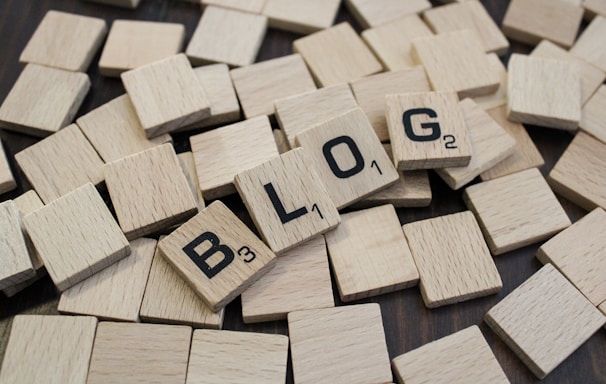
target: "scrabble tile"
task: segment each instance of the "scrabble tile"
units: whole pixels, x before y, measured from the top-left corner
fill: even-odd
[[[325,186],[320,181],[314,168],[309,166],[310,162],[310,156],[304,148],[298,148],[290,151],[261,165],[237,175],[234,179],[234,184],[263,239],[276,254],[283,253],[316,236],[324,233],[336,227],[340,222],[338,211],[329,196]]]
[[[522,124],[510,122],[507,118],[506,113],[506,105],[487,111],[491,118],[497,123],[516,141],[516,146],[512,155],[491,168],[481,173],[480,177],[484,181],[493,179],[511,174],[534,167],[540,168],[545,164],[544,159]]]
[[[105,20],[99,18],[95,18],[52,10],[48,10],[21,54],[19,61],[23,63],[32,63],[71,71],[86,72],[90,64],[101,45],[107,33],[107,28]]]
[[[0,222],[2,225],[2,232],[0,236],[0,250],[3,256],[0,260],[0,289],[4,289],[34,277],[35,271],[31,261],[21,227],[21,218],[18,208],[11,199],[0,204]]]
[[[424,93],[414,93],[390,95],[386,95],[386,116],[389,134],[392,144],[394,163],[399,170],[429,169],[451,167],[463,167],[469,165],[471,158],[472,150],[463,113],[459,107],[457,95],[453,92],[426,92]],[[417,123],[421,127],[415,129]]]
[[[193,70],[184,54],[178,54],[144,66],[122,73],[121,78],[124,86],[128,94],[147,137],[152,138],[198,121],[210,116],[210,103]]]
[[[353,80],[382,71],[382,66],[362,40],[348,23],[341,23],[335,26],[294,41],[293,47],[296,52],[300,53],[312,72],[317,83],[323,87],[334,85]]]
[[[464,194],[465,204],[475,213],[487,242],[493,255],[499,255],[546,239],[570,226],[571,222],[557,199],[538,170],[533,168],[496,179],[480,183],[467,188]]]
[[[504,65],[496,54],[492,53],[487,55],[489,63],[493,70],[499,74],[500,82],[498,90],[492,94],[481,96],[473,97],[473,100],[484,109],[486,110],[498,107],[507,104],[507,95],[508,73]]]
[[[585,9],[585,13],[586,17],[592,18],[598,15],[602,16],[606,16],[606,0],[583,0],[583,6]]]
[[[404,2],[396,0],[345,0],[346,5],[358,23],[365,29],[378,26],[398,18],[412,14],[418,13],[430,8],[432,4],[427,0],[409,0]]]
[[[23,223],[51,278],[59,290],[63,291],[129,255],[131,251],[128,242],[121,231],[101,197],[92,184],[89,183],[65,195],[42,208],[31,213],[23,218]]]
[[[393,359],[392,363],[396,376],[400,383],[417,382],[463,384],[471,382],[482,383],[492,383],[509,384],[508,379],[478,327],[474,325],[415,349]]]
[[[187,384],[221,384],[250,383],[252,378],[258,382],[280,384],[285,383],[289,340],[287,336],[281,335],[227,331],[205,330],[194,331],[187,375]]]
[[[185,383],[192,332],[191,327],[149,324],[137,324],[102,322],[98,327],[91,358],[87,384],[102,383],[131,383],[135,382],[177,384]]]
[[[306,34],[316,32],[331,27],[337,15],[341,1],[339,0],[308,0],[304,1],[292,0],[267,0],[262,13],[269,18],[269,27],[297,33]]]
[[[592,97],[587,102],[583,107],[582,112],[582,117],[579,126],[584,132],[588,133],[606,143],[606,127],[603,123],[606,119],[606,86],[602,85]]]
[[[8,192],[15,189],[17,185],[9,164],[4,148],[0,141],[0,194]]]
[[[245,66],[253,63],[259,51],[267,29],[267,17],[259,15],[213,6],[207,6],[187,47],[186,53],[191,62],[195,65],[224,62],[232,66]]]
[[[509,42],[495,22],[486,10],[482,3],[474,1],[465,1],[467,2],[456,3],[430,9],[423,13],[424,18],[433,31],[439,34],[466,29],[471,29],[476,31],[484,49],[488,53],[493,52],[501,56],[505,55],[509,48]]]
[[[566,61],[540,58],[514,54],[509,61],[508,96],[507,113],[510,121],[568,130],[576,130],[581,118],[581,83],[580,68],[578,64]]]
[[[279,153],[282,154],[289,151],[291,148],[287,138],[286,135],[282,129],[273,129],[272,132]]]
[[[202,133],[191,137],[190,142],[196,165],[197,177],[203,195],[210,200],[220,198],[236,192],[233,184],[234,176],[239,173],[261,164],[279,155],[274,139],[270,123],[266,115]]]
[[[151,140],[147,138],[128,95],[124,94],[93,110],[77,119],[76,123],[104,161],[108,163],[151,148],[157,145],[173,142],[169,134],[163,134]]]
[[[110,30],[99,61],[99,72],[104,76],[119,77],[121,73],[165,58],[179,53],[182,49],[185,36],[185,27],[181,24],[130,20],[115,20]]]
[[[205,204],[204,199],[198,181],[196,169],[195,160],[192,152],[184,152],[177,155],[180,165],[186,177],[189,186],[192,193],[195,198],[197,204],[198,212],[205,208]]]
[[[539,379],[544,378],[606,323],[606,318],[572,285],[550,264],[542,268],[490,310],[484,319],[492,329],[518,356]]]
[[[78,384],[86,382],[89,363],[98,320],[92,317],[50,316],[19,315],[14,318],[0,376],[0,383],[5,384],[20,382],[36,383],[37,382]]]
[[[323,236],[319,236],[285,253],[278,258],[275,267],[242,293],[242,314],[245,324],[279,320],[284,320],[290,312],[313,309],[335,307],[325,240]]]
[[[604,303],[602,303],[599,307],[600,311],[605,315],[606,315],[606,302]]]
[[[230,9],[232,9],[254,13],[261,13],[265,4],[266,0],[201,0],[202,5],[214,5]]]
[[[233,69],[230,73],[246,119],[264,115],[274,115],[274,101],[289,96],[296,95],[317,89],[301,55],[295,54],[258,63],[245,67]],[[288,86],[284,86],[284,81],[288,81]]]
[[[45,67],[29,63],[23,70],[18,79],[0,107],[0,128],[40,137],[45,137],[66,126],[71,122],[89,90],[91,84],[87,75],[82,73],[76,73]]]
[[[367,196],[394,183],[399,179],[399,175],[394,167],[392,162],[385,152],[363,111],[357,108],[300,133],[296,137],[297,144],[306,150],[308,158],[325,186],[329,196],[339,210]]]
[[[137,7],[140,2],[140,0],[85,0],[91,2],[110,5],[113,6],[128,8],[134,9],[137,8]]]
[[[386,69],[392,71],[411,68],[416,65],[411,55],[411,44],[413,39],[421,37],[431,36],[433,33],[417,14],[414,14],[399,18],[380,26],[363,31],[361,35],[363,39],[368,45]]]
[[[501,80],[498,72],[493,69],[485,53],[482,44],[475,31],[468,29],[440,34],[435,36],[414,39],[412,45],[412,55],[415,62],[424,65],[431,84],[435,91],[456,91],[461,99],[468,97],[482,96],[495,93],[498,89]]]
[[[426,306],[432,308],[464,301],[497,293],[502,287],[501,278],[484,240],[479,226],[471,212],[467,211],[461,213],[453,214],[415,222],[404,225],[403,229],[419,273],[421,293]]]
[[[346,302],[396,291],[414,286],[418,283],[419,274],[401,227],[395,208],[391,204],[350,213],[342,214],[342,223],[334,230],[325,235],[332,268],[335,276],[340,295],[342,301]]]
[[[358,105],[348,85],[342,84],[304,93],[275,101],[276,118],[279,124],[286,136],[291,147],[296,147],[295,139],[297,135],[305,130],[315,126],[351,110],[357,107]]]
[[[21,169],[44,202],[48,203],[64,195],[89,182],[97,185],[103,182],[103,161],[96,152],[77,125],[73,124],[16,154],[15,159]]]
[[[573,55],[594,65],[604,71],[606,71],[606,49],[601,42],[606,32],[606,17],[601,16],[597,16],[583,32],[570,51]]]
[[[274,267],[276,260],[275,254],[252,232],[220,201],[216,201],[160,242],[159,248],[165,258],[213,311],[217,312],[238,296],[262,276]],[[210,247],[200,245],[210,243]],[[219,253],[223,256],[213,256]]]
[[[391,94],[396,94],[406,90],[406,92],[429,92],[431,88],[423,67],[417,65],[417,67],[379,74],[370,76],[351,82],[350,85],[357,101],[371,123],[377,135],[382,142],[389,141],[389,135],[386,118],[386,109],[385,96]]]
[[[470,163],[465,167],[453,167],[435,170],[438,174],[452,189],[457,190],[468,184],[483,172],[491,168],[512,154],[515,150],[516,142],[490,115],[471,99],[466,99],[458,103],[464,116],[472,149],[472,157]]]
[[[143,238],[133,241],[130,245],[132,251],[130,255],[69,289],[62,293],[58,306],[58,312],[65,314],[73,314],[88,315],[103,319],[137,322],[139,318],[139,312],[157,241]]]
[[[298,384],[315,383],[347,384],[380,383],[391,382],[392,378],[382,321],[381,310],[378,304],[365,304],[335,308],[310,310],[289,313],[288,320],[294,379]]]
[[[550,185],[555,192],[587,210],[591,210],[597,207],[606,208],[606,180],[605,176],[606,158],[606,144],[583,132],[579,132],[553,168],[550,173],[548,179]]]
[[[139,237],[145,236],[185,221],[197,213],[197,205],[186,178],[179,164],[178,159],[171,144],[165,144],[107,164],[104,168],[106,183],[120,226],[128,239],[133,240]]]

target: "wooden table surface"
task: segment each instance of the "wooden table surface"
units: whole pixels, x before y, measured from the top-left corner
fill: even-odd
[[[434,340],[475,324],[479,325],[510,380],[514,383],[531,383],[539,382],[505,344],[483,323],[483,317],[488,310],[539,269],[541,265],[534,256],[539,244],[494,258],[504,284],[500,294],[435,309],[425,309],[418,287],[357,302],[380,302],[390,358],[394,357]],[[52,9],[105,18],[109,24],[115,19],[134,19],[181,23],[186,26],[188,42],[201,15],[200,6],[179,0],[142,0],[137,10],[128,10],[75,0],[3,0],[0,15],[0,100],[4,100],[23,67],[18,61],[20,53],[47,10]],[[544,383],[606,383],[606,330],[601,330],[545,379]],[[0,295],[0,361],[3,357],[13,316],[20,313],[57,314],[58,295],[50,279],[46,277],[11,299]],[[433,172],[430,177],[433,193],[433,202],[429,208],[398,210],[402,223],[458,212],[466,210],[460,193],[451,191]],[[88,71],[92,84],[92,88],[78,113],[79,116],[125,92],[120,80],[101,77],[97,69],[98,55]],[[572,139],[572,134],[560,131],[529,127],[529,132],[547,162],[542,171],[546,176]],[[13,170],[19,181],[19,189],[1,196],[1,200],[14,198],[31,187],[12,159],[16,153],[37,141],[33,138],[4,131],[0,133]],[[240,299],[227,306],[224,329],[287,334],[286,321],[266,323],[252,326],[242,324]],[[269,29],[257,61],[286,55],[292,52],[292,43],[297,35]],[[502,0],[481,1],[500,25],[509,1]],[[252,227],[251,222],[239,197],[226,198],[226,203],[233,209]],[[563,199],[559,199],[573,221],[579,220],[586,212]],[[178,153],[189,149],[188,135],[176,135],[175,141]],[[358,26],[343,6],[337,21],[348,21],[359,31]],[[513,43],[512,52],[529,53],[530,47]],[[288,383],[292,383],[292,369],[289,361]],[[341,305],[336,293],[335,300]]]

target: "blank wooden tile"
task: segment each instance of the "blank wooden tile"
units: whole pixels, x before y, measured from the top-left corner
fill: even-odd
[[[0,194],[8,192],[16,188],[17,184],[14,177],[9,164],[7,156],[4,149],[4,146],[0,142]]]
[[[277,255],[282,253],[314,237],[324,233],[336,227],[340,222],[339,214],[326,189],[320,180],[315,169],[309,166],[311,159],[305,148],[297,148],[254,168],[236,175],[234,183],[263,239]]]
[[[423,67],[417,65],[417,67],[379,74],[370,76],[351,82],[350,85],[357,101],[371,123],[377,135],[382,142],[390,141],[386,118],[386,109],[385,96],[391,94],[396,94],[404,91],[409,92],[429,92],[431,88]]]
[[[325,87],[351,81],[369,75],[382,71],[382,66],[362,40],[348,23],[344,22],[333,27],[294,41],[293,46],[295,51],[301,54],[311,71],[318,84]]]
[[[31,63],[73,71],[86,72],[92,60],[100,47],[107,32],[106,20],[52,10],[49,10],[40,23],[21,54],[19,61],[23,63]]]
[[[118,77],[121,73],[165,58],[179,53],[182,49],[185,36],[185,27],[181,24],[131,20],[114,20],[99,60],[99,72],[105,76]]]
[[[378,26],[401,17],[421,12],[432,7],[428,0],[409,0],[405,1],[391,0],[346,0],[345,3],[357,22],[365,29]]]
[[[606,16],[606,0],[583,0],[583,6],[585,10],[586,17],[592,18],[597,15]]]
[[[281,384],[285,382],[289,340],[287,336],[255,333],[208,330],[194,330],[187,375],[187,384],[245,384],[253,381],[271,384]]]
[[[53,383],[80,384],[86,382],[89,363],[97,326],[97,320],[93,317],[49,316],[19,315],[14,318],[0,376],[0,383],[5,384],[21,382],[36,383],[42,382]]]
[[[386,116],[389,134],[392,143],[393,159],[398,170],[405,170],[428,169],[462,166],[470,165],[472,150],[464,115],[458,105],[459,101],[455,92],[426,92],[424,93],[414,93],[390,95],[386,95]]]
[[[77,314],[94,316],[98,318],[133,322],[137,322],[139,318],[139,312],[157,241],[143,238],[133,241],[130,245],[132,251],[130,255],[62,293],[58,306],[58,311],[65,314]]]
[[[37,210],[23,218],[23,223],[50,276],[59,290],[63,291],[129,255],[130,249],[128,242],[99,194],[93,185],[89,183]]]
[[[291,148],[287,138],[286,135],[282,129],[274,129],[272,131],[279,153],[282,154],[291,150]]]
[[[283,130],[291,147],[296,147],[295,139],[297,135],[305,130],[316,126],[324,122],[340,115],[359,106],[347,84],[341,84],[281,99],[275,101],[276,118],[280,126]]]
[[[137,324],[102,322],[98,326],[92,353],[87,383],[91,384],[100,383],[165,383],[184,384],[186,377],[188,360],[192,331],[191,327],[150,324]]]
[[[487,313],[485,320],[494,331],[518,356],[540,380],[545,377],[605,324],[606,318],[549,263],[517,288]]]
[[[497,72],[500,78],[500,82],[498,90],[492,94],[481,96],[473,97],[473,100],[484,109],[486,110],[498,107],[507,104],[507,94],[508,74],[507,70],[499,57],[494,53],[492,53],[487,55],[488,60],[492,70]]]
[[[279,320],[284,320],[290,312],[312,309],[335,307],[325,240],[323,236],[319,236],[281,255],[277,260],[276,266],[248,289],[242,293],[242,314],[245,324]]]
[[[435,170],[440,176],[452,189],[457,190],[468,184],[483,172],[494,166],[512,154],[515,150],[516,142],[490,115],[471,99],[466,99],[458,103],[464,116],[472,149],[472,157],[470,163],[465,167],[454,167]]]
[[[233,182],[235,175],[265,162],[279,155],[274,139],[270,123],[266,115],[202,133],[191,137],[190,142],[196,165],[197,177],[204,196],[210,200],[220,198],[236,192]]]
[[[187,47],[186,53],[191,62],[195,65],[201,65],[211,63],[225,63],[231,66],[245,66],[253,63],[259,51],[267,29],[267,17],[260,15],[213,6],[207,6]]]
[[[509,384],[508,379],[478,327],[475,325],[429,343],[395,358],[392,363],[396,376],[400,383],[440,383],[463,384],[472,382],[477,383],[492,383]]]
[[[602,85],[592,97],[587,102],[583,107],[582,112],[582,118],[579,126],[584,132],[588,133],[606,143],[606,125],[604,125],[604,121],[606,121],[606,85]]]
[[[298,384],[315,383],[347,384],[380,383],[391,382],[392,378],[382,321],[380,305],[376,304],[365,304],[335,308],[310,310],[289,313],[288,320],[294,379]]]
[[[426,306],[432,308],[464,301],[497,293],[502,287],[502,282],[498,271],[483,238],[482,233],[472,212],[464,212],[406,224],[403,229],[419,272],[421,293]]]
[[[210,103],[193,70],[185,54],[178,54],[144,66],[122,73],[121,79],[148,138],[152,138],[198,121],[210,116]]]
[[[602,16],[597,16],[583,32],[570,51],[574,55],[594,65],[604,71],[606,71],[606,49],[603,44],[603,38],[606,33],[606,17]]]
[[[239,10],[257,14],[262,12],[266,0],[201,0],[202,5],[214,5],[226,8]]]
[[[294,0],[267,0],[262,13],[269,18],[269,27],[292,32],[304,34],[312,33],[332,26],[340,6],[341,0],[308,0],[304,1]]]
[[[15,159],[21,169],[44,202],[48,203],[64,195],[89,182],[97,185],[103,182],[103,161],[77,125],[73,124],[16,154]]]
[[[220,201],[216,201],[160,242],[159,248],[166,259],[213,311],[218,312],[267,272],[273,268],[276,262],[275,254]],[[200,246],[210,242],[210,247]]]
[[[199,185],[198,180],[196,169],[195,160],[192,152],[184,152],[177,155],[180,165],[186,177],[189,186],[192,193],[196,200],[198,211],[201,211],[205,206],[203,195]]]
[[[587,210],[591,210],[597,207],[606,208],[606,144],[583,132],[579,132],[565,151],[549,174],[548,181],[555,192]]]
[[[233,69],[230,73],[245,116],[248,119],[263,115],[274,115],[274,101],[286,97],[296,95],[317,89],[301,55],[295,54],[258,63],[245,67]],[[287,81],[289,86],[284,86]]]
[[[557,199],[538,170],[534,168],[474,185],[465,190],[464,198],[467,205],[475,214],[481,226],[487,242],[493,254],[498,255],[535,243],[548,238],[569,226],[571,222]]]
[[[4,289],[27,280],[35,276],[35,271],[29,254],[21,227],[21,217],[18,209],[16,205],[11,199],[0,204],[0,222],[2,225],[2,232],[0,236],[0,250],[2,257],[0,260],[0,289]]]
[[[534,167],[540,168],[545,164],[544,159],[522,124],[510,122],[507,118],[506,113],[506,105],[487,111],[491,118],[503,128],[516,142],[516,146],[513,154],[486,171],[482,172],[480,176],[483,181],[489,180],[514,173]]]
[[[480,96],[495,93],[498,89],[501,79],[499,73],[494,70],[485,54],[482,44],[475,31],[468,29],[440,34],[435,36],[414,39],[412,43],[412,55],[415,62],[424,65],[431,84],[435,91],[456,91],[460,98]]]
[[[532,45],[536,45],[543,39],[549,40],[565,48],[570,48],[574,42],[582,20],[584,11],[582,7],[562,1],[542,0],[511,0],[502,24],[502,30],[508,38]]]
[[[128,8],[134,9],[137,8],[137,7],[140,2],[140,0],[85,0],[91,2],[110,5],[113,6]]]
[[[71,123],[86,95],[90,87],[90,81],[87,75],[83,73],[77,73],[30,64],[23,69],[18,79],[0,107],[0,128],[40,137],[48,136]]]
[[[106,183],[120,226],[128,239],[132,240],[161,230],[185,221],[197,213],[197,204],[171,144],[165,144],[107,164],[104,168]]]

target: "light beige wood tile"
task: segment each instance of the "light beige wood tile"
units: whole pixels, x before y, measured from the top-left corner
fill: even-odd
[[[376,304],[365,304],[335,308],[310,310],[289,313],[288,320],[294,379],[298,384],[315,383],[347,384],[380,383],[391,382],[392,378],[382,321],[380,305]]]
[[[22,52],[19,61],[23,63],[32,63],[72,71],[86,72],[90,64],[101,45],[107,33],[106,21],[100,18],[95,18],[53,10],[48,10]]]
[[[265,4],[266,0],[201,0],[202,5],[214,5],[230,9],[233,9],[257,14],[261,13]]]
[[[164,144],[110,163],[106,164],[104,168],[106,183],[120,226],[128,239],[133,240],[139,237],[145,236],[185,221],[197,213],[197,204],[171,144]]]
[[[137,7],[140,2],[140,0],[85,0],[91,2],[105,4],[120,7],[129,8],[133,9]]]
[[[197,204],[198,212],[205,208],[205,204],[202,192],[199,185],[198,180],[196,169],[195,160],[192,152],[184,152],[177,155],[180,165],[186,177],[189,186],[192,193],[196,200]]]
[[[604,315],[606,315],[606,302],[604,303],[602,303],[599,307],[599,308]]]
[[[316,32],[331,27],[337,15],[341,2],[340,0],[307,0],[303,1],[295,0],[267,0],[262,13],[269,18],[269,27],[302,34],[306,34]]]
[[[381,25],[398,18],[412,14],[416,14],[432,7],[428,0],[409,0],[404,2],[396,0],[345,0],[346,5],[358,23],[365,29]]]
[[[296,52],[300,53],[310,69],[319,86],[325,87],[355,80],[362,77],[383,71],[382,66],[370,50],[349,24],[345,22],[330,28],[299,39],[294,41],[293,47]]]
[[[196,330],[193,335],[192,346],[189,361],[187,377],[187,384],[245,384],[254,381],[271,384],[283,384],[286,379],[286,374],[289,340],[287,336],[255,333],[208,330]]]
[[[597,15],[604,16],[606,17],[606,0],[583,0],[583,6],[585,9],[585,17],[591,19]]]
[[[245,67],[233,69],[230,73],[245,116],[248,119],[263,115],[274,115],[274,101],[286,97],[296,95],[316,89],[313,79],[303,60],[300,55],[295,54],[258,63]],[[287,81],[289,86],[284,86]]]
[[[75,73],[33,64],[29,64],[24,69],[0,107],[0,127],[11,131],[41,137],[48,136],[71,123],[86,95],[90,87],[90,81],[87,75],[83,73]]]
[[[582,112],[582,118],[579,126],[584,132],[588,133],[606,143],[606,126],[603,121],[606,121],[606,85],[602,85],[592,97],[587,102],[583,107]]]
[[[0,222],[2,225],[2,232],[0,236],[0,251],[3,256],[0,260],[0,289],[3,290],[16,284],[21,283],[35,276],[35,272],[26,244],[21,227],[21,219],[19,211],[16,205],[11,199],[0,204]]]
[[[499,57],[496,54],[492,53],[487,55],[488,60],[493,70],[499,73],[500,80],[500,84],[498,89],[495,93],[487,95],[475,97],[473,99],[476,103],[486,110],[498,107],[507,104],[507,94],[508,74],[507,70]]]
[[[418,93],[386,95],[386,116],[389,134],[391,139],[394,162],[398,170],[432,169],[458,166],[463,167],[469,165],[471,159],[472,149],[463,112],[458,106],[459,101],[455,92],[426,92]]]
[[[371,123],[377,135],[382,142],[390,141],[386,118],[386,109],[385,96],[391,94],[396,94],[404,91],[409,92],[429,92],[431,88],[423,67],[419,66],[412,68],[378,74],[359,79],[350,83],[351,88],[357,101]]]
[[[6,153],[3,146],[0,141],[0,194],[3,194],[12,190],[16,188],[17,184],[10,167]]]
[[[571,225],[571,222],[554,194],[539,171],[534,168],[471,186],[465,190],[464,199],[469,209],[473,211],[479,222],[484,235],[493,255],[499,255],[540,241],[548,238]]]
[[[501,79],[499,74],[490,63],[485,53],[482,44],[475,31],[468,29],[440,34],[435,36],[414,39],[412,43],[412,55],[415,62],[424,65],[431,84],[435,91],[456,91],[460,98],[473,97],[493,94],[498,90]]]
[[[235,175],[254,167],[280,155],[274,140],[269,120],[266,116],[262,116],[202,133],[191,137],[190,142],[196,165],[197,179],[205,197],[210,200],[220,198],[236,192],[233,182]]]
[[[309,166],[311,159],[304,148],[297,148],[252,169],[236,175],[234,183],[263,239],[277,255],[282,253],[314,237],[324,233],[336,227],[340,222],[339,214],[326,189],[320,180],[315,169]]]
[[[509,381],[487,342],[478,327],[474,325],[408,352],[392,360],[392,365],[399,383],[440,383],[463,384],[471,382],[480,383],[508,384]]]
[[[282,129],[275,129],[271,131],[274,136],[274,139],[279,152],[281,154],[288,152],[291,148],[287,138],[286,135]]]
[[[603,38],[606,34],[606,17],[602,16],[597,16],[583,32],[578,39],[570,51],[574,55],[594,65],[604,71],[606,71],[606,49],[603,43]]]
[[[483,238],[482,233],[473,213],[467,211],[461,213],[453,214],[415,222],[404,225],[403,229],[419,272],[421,293],[426,306],[432,308],[464,301],[497,293],[502,287],[502,283],[499,273]]]
[[[606,323],[606,318],[571,284],[549,263],[517,288],[487,313],[485,320],[492,329],[518,356],[539,379],[544,378]]]
[[[2,368],[0,372],[0,383],[5,384],[21,382],[35,383],[39,382],[77,384],[85,383],[98,320],[92,317],[50,316],[17,315],[13,321],[11,332]],[[33,360],[38,363],[32,365]]]
[[[166,325],[101,322],[98,326],[92,353],[87,383],[91,384],[100,383],[149,383],[184,384],[186,377],[189,352],[191,342],[192,331],[191,327]]]

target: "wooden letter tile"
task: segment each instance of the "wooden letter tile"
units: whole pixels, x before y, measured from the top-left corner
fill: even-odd
[[[202,5],[214,5],[226,8],[249,12],[258,14],[262,12],[266,0],[201,0]]]
[[[582,110],[582,118],[579,127],[585,132],[590,134],[605,143],[606,143],[606,126],[603,121],[606,121],[606,85],[602,85],[592,97],[587,101]]]
[[[574,55],[592,64],[606,72],[606,49],[603,43],[603,38],[606,34],[606,17],[598,16],[590,24],[581,35],[570,51]]]
[[[16,188],[17,184],[14,177],[10,167],[6,153],[4,147],[0,141],[0,194],[3,194],[12,190]]]
[[[281,154],[288,152],[291,148],[291,147],[286,136],[286,135],[282,129],[275,129],[271,131],[274,136],[274,139],[279,152]]]
[[[544,240],[570,226],[571,222],[554,194],[539,171],[535,168],[474,185],[465,190],[464,198],[467,205],[475,214],[480,224],[487,242],[493,254],[498,255]]]
[[[571,284],[549,263],[517,288],[487,313],[485,320],[493,330],[518,356],[538,378],[542,379],[546,376],[578,348],[601,327],[606,323],[606,318]]]
[[[365,304],[335,308],[310,310],[289,313],[288,320],[294,379],[298,384],[355,384],[391,382],[392,376],[379,304]]]
[[[479,226],[471,212],[464,212],[406,224],[403,229],[419,272],[421,293],[426,306],[432,308],[463,301],[496,293],[502,288],[501,278],[484,240]]]
[[[507,104],[507,94],[508,72],[501,60],[496,54],[492,53],[487,55],[487,57],[491,67],[499,74],[500,80],[500,84],[498,89],[495,93],[488,95],[473,97],[473,100],[481,107],[486,110],[492,109]]]
[[[340,0],[307,0],[303,1],[295,0],[267,0],[262,13],[269,18],[269,27],[304,34],[312,33],[324,29],[331,27],[337,15],[341,2]]]
[[[358,22],[365,29],[378,26],[399,18],[409,15],[418,13],[432,7],[428,0],[409,0],[405,1],[393,0],[345,0],[345,4]]]
[[[35,273],[22,230],[21,225],[21,217],[18,209],[16,205],[13,201],[9,200],[0,204],[0,221],[2,229],[0,236],[0,254],[2,254],[0,261],[0,289],[2,290],[27,280],[34,277]]]
[[[283,384],[286,379],[286,374],[289,340],[287,336],[255,333],[208,330],[194,330],[187,375],[187,384],[248,384],[252,380],[259,383],[276,384]]]
[[[205,204],[201,189],[199,185],[198,180],[196,169],[195,160],[192,152],[184,152],[177,155],[180,165],[186,177],[189,186],[192,193],[195,197],[197,204],[198,212],[205,208]]]
[[[290,151],[261,165],[237,175],[234,180],[235,185],[247,208],[255,224],[265,241],[276,254],[284,252],[316,236],[324,233],[336,227],[340,222],[339,214],[325,187],[320,181],[314,168],[310,166],[311,157],[302,147]]]

